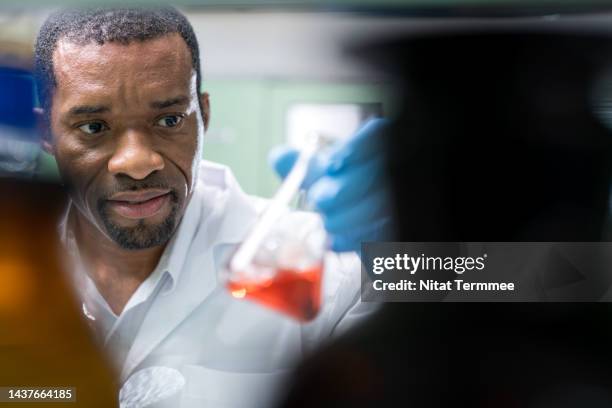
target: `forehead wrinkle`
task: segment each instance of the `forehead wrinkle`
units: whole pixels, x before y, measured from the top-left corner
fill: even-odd
[[[177,73],[188,74],[192,67],[190,62],[189,51],[180,37],[174,36],[165,36],[157,39],[130,43],[126,45],[118,43],[107,43],[100,45],[93,43],[82,45],[72,43],[67,40],[61,40],[54,54],[54,62],[56,74],[66,71],[65,66],[76,69],[85,74],[90,73],[99,78],[104,78],[106,74],[114,72],[139,76],[164,78],[169,70]]]
[[[125,94],[129,88],[136,93],[131,97],[138,97],[149,89],[178,88],[189,89],[193,70],[188,48],[178,34],[140,42],[132,42],[128,44],[108,43],[101,45],[94,43],[81,45],[62,39],[59,43],[54,55],[54,63],[58,85],[56,92],[64,90],[73,94],[77,92],[84,96],[88,94],[109,96],[113,93],[125,101],[129,97]],[[130,86],[136,83],[141,84],[137,87]],[[181,84],[180,78],[184,78],[185,83]]]

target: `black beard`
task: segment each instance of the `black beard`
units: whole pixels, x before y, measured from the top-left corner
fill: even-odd
[[[170,191],[169,196],[171,203],[171,212],[161,224],[149,226],[145,224],[144,220],[140,220],[136,226],[132,227],[121,227],[113,223],[107,213],[106,208],[108,202],[105,200],[99,200],[97,206],[98,212],[105,227],[107,232],[112,240],[123,249],[130,250],[140,250],[154,247],[165,244],[169,241],[173,234],[177,225],[178,203],[178,197],[175,191]]]

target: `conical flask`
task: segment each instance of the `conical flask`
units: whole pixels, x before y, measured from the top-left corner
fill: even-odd
[[[320,217],[312,212],[292,210],[292,204],[299,200],[303,193],[300,189],[308,171],[309,163],[323,143],[320,136],[312,133],[300,153],[294,166],[252,229],[232,257],[224,274],[225,285],[235,298],[242,298],[253,301],[287,315],[302,322],[307,322],[315,318],[321,306],[321,284],[325,251],[327,246],[327,237]]]

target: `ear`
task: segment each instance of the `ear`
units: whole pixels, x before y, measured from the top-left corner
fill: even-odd
[[[54,156],[54,147],[53,145],[50,127],[47,116],[45,112],[42,108],[34,108],[33,110],[36,117],[38,131],[41,137],[40,141],[42,149],[47,153]]]
[[[210,105],[209,94],[206,92],[202,92],[200,95],[200,106],[201,106],[204,123],[204,127],[206,131],[207,130],[209,126],[210,118]]]

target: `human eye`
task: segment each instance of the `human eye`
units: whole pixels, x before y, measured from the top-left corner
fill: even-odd
[[[158,119],[156,123],[157,126],[168,128],[172,128],[176,127],[180,125],[183,119],[183,116],[179,115],[167,115]]]
[[[84,133],[89,134],[91,135],[100,133],[108,129],[108,128],[104,123],[100,122],[88,122],[78,126],[78,130],[79,129]]]

